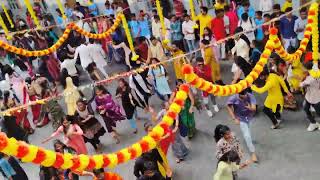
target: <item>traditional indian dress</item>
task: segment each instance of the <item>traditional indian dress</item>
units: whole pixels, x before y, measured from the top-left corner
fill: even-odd
[[[290,86],[291,87],[293,92],[301,90],[301,88],[299,86],[302,81],[305,77],[305,70],[302,63],[301,63],[299,59],[298,61],[293,61],[291,65],[292,72],[290,76],[290,74],[288,74],[288,79]]]
[[[174,58],[173,65],[175,72],[177,80],[178,79],[184,79],[184,74],[183,76],[182,69],[183,65],[187,63],[186,57],[181,55],[184,55],[184,53],[182,50],[173,51],[172,47],[168,46],[169,45],[164,44],[164,46],[166,49],[172,53],[172,58]],[[180,57],[178,56],[183,56],[182,57],[177,59],[176,57]]]
[[[66,80],[66,87],[64,91],[63,91],[65,102],[67,106],[67,114],[70,115],[74,115],[75,112],[77,108],[77,104],[76,104],[80,97],[80,94],[77,89],[75,85],[74,85],[71,77],[67,77]]]
[[[87,105],[85,109],[86,110],[80,111],[77,107],[77,115],[80,119],[80,128],[84,131],[83,135],[85,142],[90,142],[95,149],[99,148],[96,146],[101,143],[100,142],[99,138],[104,135],[106,131],[104,129],[99,122],[95,117],[90,118],[89,120],[84,122],[83,120],[85,120],[89,115],[93,115],[94,117],[94,113],[90,105]]]
[[[70,124],[68,129],[67,130],[65,134],[64,129],[64,128],[65,127],[61,126],[51,135],[51,137],[55,137],[62,133],[64,134],[64,135],[63,139],[65,144],[75,150],[77,154],[87,154],[88,151],[87,150],[83,137],[82,138],[83,133],[82,129],[76,124]],[[73,135],[68,135],[68,134],[72,134]]]
[[[185,102],[184,106],[179,115],[179,119],[180,121],[179,126],[180,134],[182,137],[186,137],[187,135],[190,139],[191,138],[194,136],[196,130],[195,125],[194,112],[190,113],[189,110],[191,106],[191,102],[190,98],[187,98]]]
[[[52,55],[49,55],[47,60],[45,61],[46,65],[47,68],[50,75],[54,80],[55,81],[59,81],[60,77],[60,71],[59,64],[58,60],[54,57],[54,55],[50,54]]]
[[[121,111],[121,107],[117,104],[114,101],[111,94],[103,94],[105,95],[95,97],[95,100],[97,107],[98,112],[107,111],[103,114],[101,114],[105,122],[107,129],[109,133],[113,132],[113,127],[116,127],[116,121],[120,121],[125,119],[125,117],[122,113]]]
[[[153,79],[154,83],[153,83],[156,93],[159,95],[160,99],[165,100],[164,96],[169,95],[172,93],[172,92],[169,86],[165,68],[161,65],[154,68],[150,68],[148,74],[149,77],[150,75]]]
[[[213,51],[211,47],[206,47],[204,50],[204,61],[205,65],[209,65],[211,68],[212,78],[213,82],[216,82],[217,80],[221,80],[220,67],[220,66],[215,57]]]
[[[128,87],[126,87],[126,89],[124,91],[120,88],[117,89],[116,95],[120,94],[121,96],[121,103],[126,115],[126,116],[130,123],[131,128],[136,129],[137,129],[136,121],[135,116],[136,110],[136,106],[138,106],[138,102],[137,101],[131,93],[131,89]]]

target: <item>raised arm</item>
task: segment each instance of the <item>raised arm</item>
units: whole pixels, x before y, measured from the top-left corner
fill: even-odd
[[[273,82],[267,81],[265,85],[263,87],[259,88],[255,85],[251,86],[251,89],[256,92],[261,94],[269,90],[273,85],[272,86]]]

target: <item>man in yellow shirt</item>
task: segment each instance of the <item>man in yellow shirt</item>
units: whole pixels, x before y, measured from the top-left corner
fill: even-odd
[[[281,11],[284,12],[285,12],[287,8],[291,7],[292,9],[292,0],[286,0],[283,5]]]
[[[281,120],[281,114],[283,107],[284,101],[284,97],[282,92],[281,87],[287,95],[292,97],[292,95],[289,91],[283,78],[274,73],[270,73],[265,70],[260,75],[260,79],[265,80],[266,82],[264,86],[260,88],[254,85],[250,88],[254,91],[261,94],[267,91],[268,95],[265,101],[263,110],[265,114],[269,117],[273,124],[270,129],[275,129],[279,128]]]
[[[201,9],[200,10],[201,14],[196,17],[196,20],[199,20],[200,26],[200,37],[201,39],[204,32],[204,28],[206,27],[209,27],[210,29],[210,26],[212,18],[209,14],[208,16],[208,8],[203,6],[199,8]]]

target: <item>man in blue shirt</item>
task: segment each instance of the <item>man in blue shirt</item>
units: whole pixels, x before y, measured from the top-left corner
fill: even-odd
[[[282,38],[284,42],[284,47],[287,51],[290,46],[294,48],[296,48],[297,44],[297,36],[294,30],[295,21],[298,19],[296,16],[292,15],[292,13],[288,13],[284,18],[283,16],[280,20],[280,31]],[[287,13],[293,10],[292,9],[290,6],[289,8],[287,8],[285,12]]]
[[[151,35],[151,32],[148,19],[147,18],[145,15],[146,14],[142,14],[140,13],[138,20],[139,27],[140,31],[140,35],[141,37],[143,36],[147,38],[148,39],[150,39]]]
[[[256,109],[256,100],[253,94],[249,93],[247,88],[241,92],[230,97],[229,98],[227,102],[227,109],[230,115],[235,122],[236,124],[240,124],[240,128],[243,135],[248,148],[252,156],[251,157],[254,162],[258,162],[257,157],[255,153],[255,148],[252,142],[251,134],[250,129],[250,125],[253,119]]]
[[[133,38],[139,37],[140,35],[140,30],[138,22],[136,19],[136,15],[135,14],[131,14],[131,19],[128,24],[131,30],[131,35],[132,33]]]
[[[258,27],[256,31],[256,40],[258,41],[262,41],[264,37],[264,32],[263,34],[262,26],[264,22],[264,19],[262,17],[262,11],[258,11],[256,12],[255,23],[257,27]]]
[[[256,17],[255,16],[255,11],[251,5],[250,7],[250,3],[245,1],[246,2],[243,2],[241,6],[238,8],[237,13],[237,14],[239,18],[243,15],[242,14],[246,12],[247,14],[248,12],[248,16],[252,18]]]
[[[105,6],[106,10],[105,8],[104,15],[105,15],[109,17],[112,15],[114,15],[114,10],[112,9],[110,4],[109,1],[106,1]]]

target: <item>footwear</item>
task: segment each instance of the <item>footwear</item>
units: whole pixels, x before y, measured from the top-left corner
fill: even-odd
[[[213,114],[210,110],[206,110],[208,116],[211,117],[213,116]]]
[[[316,112],[313,106],[310,106],[310,111],[312,112]]]
[[[277,119],[278,124],[281,124],[282,120],[281,119]]]
[[[276,125],[272,125],[271,128],[272,129],[277,129],[281,126],[280,125],[279,121]]]
[[[217,105],[213,105],[214,110],[215,112],[219,112],[219,107]]]
[[[317,129],[319,129],[319,124],[317,123],[310,123],[307,129],[307,131],[311,132]]]
[[[255,153],[252,153],[251,159],[254,163],[258,163],[258,159]]]

